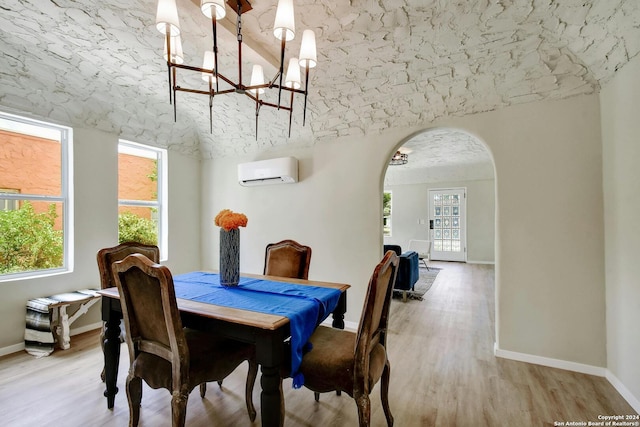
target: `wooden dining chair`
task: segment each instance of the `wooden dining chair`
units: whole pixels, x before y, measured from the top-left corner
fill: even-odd
[[[265,257],[264,275],[268,275],[289,278],[308,279],[308,275],[312,251],[310,247],[302,245],[293,240],[284,240],[276,243],[271,243],[266,246]]]
[[[102,249],[97,252],[97,260],[100,276],[101,288],[104,289],[116,286],[114,280],[112,273],[111,266],[114,262],[122,260],[134,253],[140,253],[144,255],[154,263],[159,263],[160,254],[158,246],[152,245],[148,245],[136,242],[125,242],[116,246]]]
[[[386,344],[389,309],[398,263],[398,256],[392,251],[388,251],[374,270],[370,279],[357,333],[323,326],[319,326],[310,338],[311,350],[303,356],[300,371],[304,377],[304,386],[314,391],[316,400],[319,401],[319,392],[344,391],[354,399],[357,405],[360,427],[369,426],[371,409],[369,395],[375,384],[381,379],[381,399],[388,426],[393,426],[393,419],[389,406],[388,396],[390,376],[390,363],[387,357]]]
[[[130,412],[130,427],[136,427],[139,421],[143,379],[152,389],[165,388],[171,392],[172,426],[184,426],[189,393],[199,384],[202,398],[206,390],[206,382],[222,380],[237,368],[245,360],[249,361],[249,373],[247,378],[245,399],[250,420],[255,421],[256,412],[251,398],[257,373],[254,345],[223,338],[216,335],[183,327],[177,305],[172,275],[167,267],[153,263],[142,254],[132,254],[123,260],[114,263],[112,267],[114,278],[119,292],[126,332],[125,339],[129,350],[130,366],[126,382],[126,389]]]
[[[119,261],[134,253],[141,253],[155,263],[159,263],[160,255],[158,246],[144,244],[137,242],[129,241],[131,242],[124,242],[116,246],[104,248],[98,251],[97,256],[97,261],[100,278],[101,289],[104,289],[116,286],[112,273],[111,266],[114,262]],[[100,336],[101,347],[104,345],[104,324]],[[101,378],[104,383],[105,377],[105,371],[103,367],[101,374]]]

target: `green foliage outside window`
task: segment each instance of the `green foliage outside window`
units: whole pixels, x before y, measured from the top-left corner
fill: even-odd
[[[391,193],[387,192],[383,192],[383,216],[390,216],[391,214]]]
[[[36,213],[30,201],[25,201],[19,209],[6,211],[0,211],[0,266],[0,274],[4,274],[63,267],[63,231],[53,229],[57,217],[56,206],[52,203],[46,213]]]
[[[119,214],[119,243],[128,242],[132,241],[150,245],[158,245],[157,230],[157,226],[155,221],[138,216],[130,212],[126,211]]]
[[[392,197],[390,192],[384,192],[383,195],[383,236],[391,236],[391,197]]]

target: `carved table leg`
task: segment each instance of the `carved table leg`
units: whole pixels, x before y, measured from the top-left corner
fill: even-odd
[[[342,292],[341,296],[335,309],[333,312],[333,318],[332,327],[340,329],[344,329],[345,326],[344,321],[344,314],[346,311],[347,306],[346,297],[346,292]]]
[[[276,367],[271,367],[261,366],[262,375],[260,381],[262,390],[261,395],[261,413],[263,426],[283,426],[285,413],[282,386],[282,380],[280,376],[280,369]]]
[[[281,372],[282,364],[289,358],[285,358],[285,352],[288,347],[284,345],[284,340],[289,334],[288,326],[274,331],[263,331],[257,336],[256,345],[256,355],[257,361],[261,368],[261,376],[260,380],[261,390],[261,422],[262,426],[271,427],[280,427],[284,426],[285,411]]]
[[[106,320],[105,327],[103,347],[104,351],[105,373],[105,379],[106,389],[104,394],[107,399],[109,410],[114,407],[115,396],[118,392],[117,383],[118,369],[120,354],[120,319],[114,312],[110,312]],[[106,309],[103,306],[103,311]]]
[[[333,320],[332,327],[340,329],[344,329],[345,326],[344,321],[344,314],[346,311],[347,306],[346,301],[346,292],[342,292],[338,303],[333,313]],[[336,393],[339,397],[341,395],[341,391],[337,389]]]

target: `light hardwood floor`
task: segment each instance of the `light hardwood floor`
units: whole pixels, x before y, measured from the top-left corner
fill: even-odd
[[[493,354],[494,332],[494,274],[492,266],[431,262],[443,269],[423,301],[409,300],[406,304],[397,299],[392,302],[389,341],[391,368],[390,404],[396,426],[553,426],[555,422],[580,421],[598,421],[598,415],[636,414],[610,384],[603,378],[497,358]],[[128,410],[124,386],[128,362],[126,346],[122,347],[119,380],[120,388],[113,411],[107,410],[99,373],[103,366],[97,331],[73,337],[70,350],[57,350],[51,356],[38,359],[22,352],[0,358],[0,426],[124,426],[128,425]],[[260,425],[260,415],[254,423],[250,423],[244,406],[243,389],[247,371],[244,364],[225,381],[221,391],[216,384],[210,384],[204,401],[200,398],[197,389],[190,396],[187,414],[187,426],[239,426]],[[286,413],[285,426],[357,426],[357,411],[353,400],[346,395],[322,394],[319,404],[315,402],[311,390],[292,390],[290,378],[284,382]],[[170,396],[166,390],[153,390],[144,386],[140,426],[170,426]],[[386,426],[377,385],[371,396],[373,426]],[[259,413],[259,382],[253,398]]]

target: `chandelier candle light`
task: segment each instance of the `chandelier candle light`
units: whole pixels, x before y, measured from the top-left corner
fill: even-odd
[[[274,35],[280,42],[281,46],[279,70],[270,82],[266,83],[262,67],[257,64],[253,65],[250,86],[244,85],[242,79],[242,31],[241,15],[253,8],[248,0],[230,0],[226,2],[237,14],[236,29],[238,45],[238,81],[236,82],[219,72],[218,63],[217,22],[226,16],[225,0],[201,0],[201,12],[211,20],[213,37],[213,51],[205,51],[203,66],[197,67],[184,64],[178,15],[175,0],[158,0],[156,27],[165,36],[164,57],[167,62],[169,89],[169,98],[174,107],[174,121],[177,121],[176,92],[181,91],[209,96],[210,127],[213,132],[213,98],[217,95],[232,93],[244,94],[255,101],[256,139],[258,132],[258,117],[261,106],[266,106],[289,111],[289,138],[291,133],[294,93],[304,94],[303,126],[305,126],[309,76],[309,70],[317,65],[315,33],[308,29],[303,32],[299,58],[290,58],[286,76],[283,83],[286,42],[294,39],[295,31],[293,0],[279,0],[274,25]],[[209,85],[208,91],[180,87],[176,82],[177,69],[201,72],[203,78]],[[268,89],[278,88],[278,103],[267,102],[259,97]],[[282,90],[292,93],[289,106],[281,104]],[[300,67],[305,68],[305,84],[302,90]],[[232,87],[220,90],[220,79]]]

